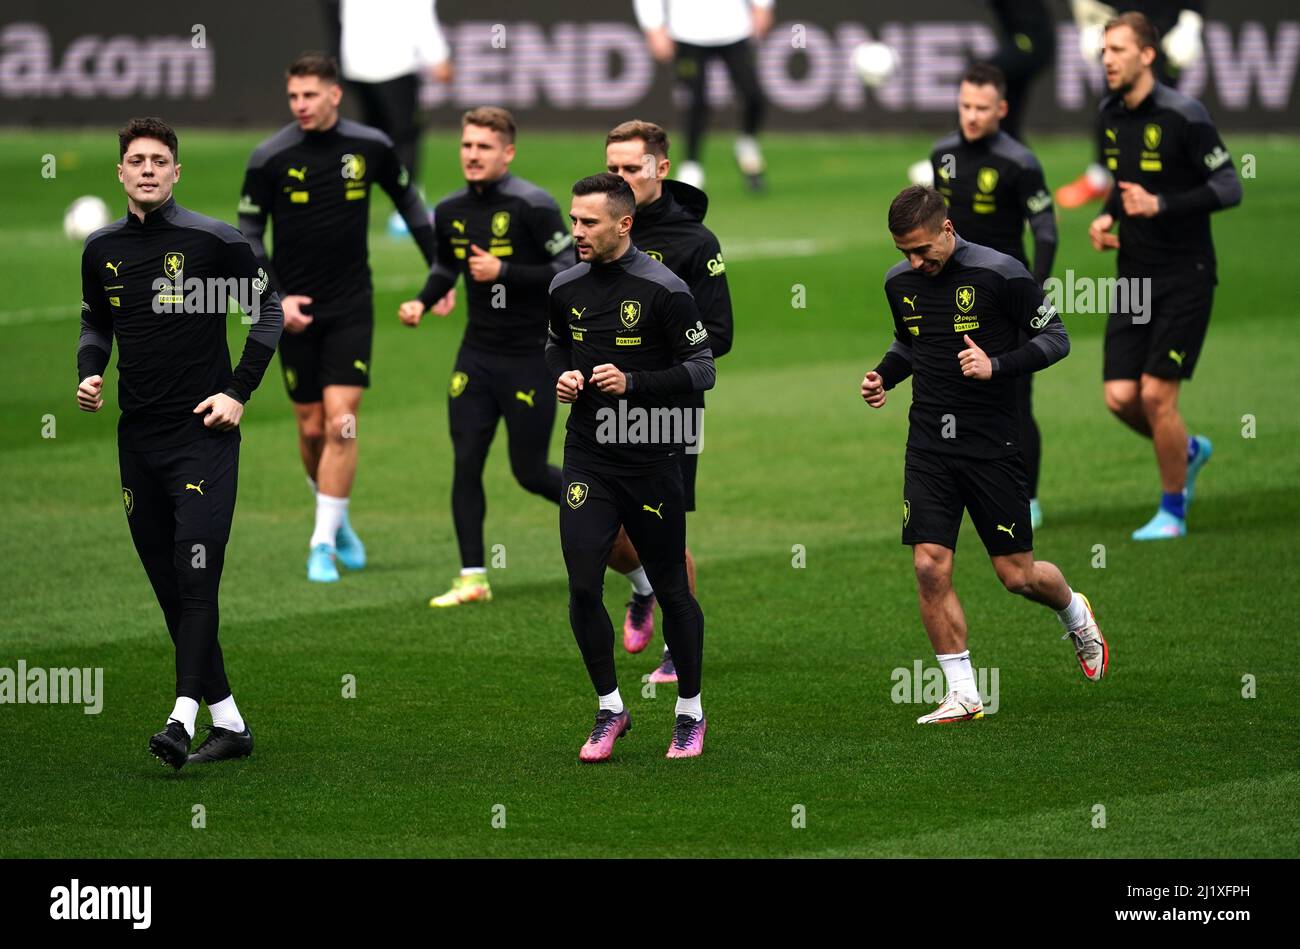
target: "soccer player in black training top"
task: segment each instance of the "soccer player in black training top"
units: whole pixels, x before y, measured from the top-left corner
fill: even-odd
[[[157,597],[175,648],[175,704],[163,730],[151,737],[150,752],[171,767],[247,756],[254,746],[251,732],[236,706],[226,674],[218,634],[218,593],[236,497],[241,420],[244,407],[272,358],[283,323],[279,301],[246,240],[230,225],[180,207],[171,196],[181,171],[176,134],[159,118],[132,119],[119,133],[120,161],[117,171],[127,197],[128,214],[88,237],[82,256],[82,321],[77,353],[79,408],[94,413],[103,406],[102,378],[117,338],[120,417],[118,432],[122,498],[133,542]],[[226,334],[227,301],[234,294],[251,324],[240,361],[232,372]],[[189,754],[200,701],[206,701],[213,719],[210,734],[193,755]]]
[[[418,299],[400,304],[399,315],[404,324],[416,327],[425,311],[453,288],[464,272],[469,319],[449,386],[449,423],[455,458],[452,493],[452,510],[462,568],[448,591],[429,600],[429,607],[449,607],[492,600],[486,573],[483,532],[486,501],[481,475],[500,418],[505,417],[512,471],[522,488],[558,504],[561,496],[561,471],[546,461],[555,415],[553,379],[545,364],[546,289],[553,277],[573,263],[572,241],[555,202],[544,190],[508,172],[515,155],[516,126],[509,111],[483,106],[463,114],[460,159],[467,186],[442,199],[435,209],[436,259]]]
[[[433,258],[433,231],[419,196],[388,137],[379,130],[338,117],[342,93],[336,62],[322,53],[304,53],[287,67],[287,95],[295,120],[256,147],[248,163],[239,210],[239,225],[282,295],[286,329],[280,345],[281,366],[298,425],[300,454],[316,501],[315,526],[309,543],[308,580],[333,583],[340,578],[336,561],[355,571],[365,566],[366,550],[349,522],[348,507],[357,465],[358,412],[364,389],[370,385],[373,326],[373,298],[368,256],[369,195],[372,182],[384,189],[404,217],[427,262]],[[262,241],[268,215],[274,226],[274,268]]]
[[[1242,188],[1230,155],[1203,105],[1154,79],[1157,35],[1143,15],[1129,12],[1106,24],[1103,57],[1110,94],[1102,101],[1097,135],[1099,154],[1118,182],[1100,215],[1092,223],[1089,236],[1096,250],[1117,249],[1120,286],[1141,291],[1141,312],[1121,312],[1113,301],[1105,338],[1104,390],[1107,406],[1124,424],[1153,442],[1161,483],[1162,499],[1154,517],[1131,535],[1136,540],[1176,538],[1186,534],[1186,512],[1198,473],[1210,457],[1212,445],[1203,435],[1189,437],[1177,406],[1181,382],[1191,378],[1207,332],[1217,277],[1209,214],[1241,203]],[[1135,294],[1127,293],[1131,309]],[[1118,236],[1110,232],[1118,221]]]
[[[700,704],[703,615],[690,589],[686,568],[686,508],[681,467],[674,456],[683,449],[687,415],[695,410],[692,395],[712,387],[716,375],[707,332],[686,283],[630,242],[636,198],[622,177],[605,172],[575,183],[570,215],[580,263],[555,278],[551,285],[546,356],[560,401],[571,404],[564,453],[564,502],[560,508],[560,534],[569,578],[570,622],[600,703],[595,724],[579,755],[584,763],[609,759],[615,742],[631,725],[616,684],[613,628],[602,600],[603,574],[621,525],[639,554],[663,612],[664,636],[676,664],[679,685],[675,727],[666,757],[692,757],[701,754],[707,724]]]
[[[949,215],[959,236],[1009,255],[1028,266],[1023,239],[1026,221],[1034,236],[1034,261],[1031,272],[1041,287],[1050,275],[1057,245],[1057,230],[1051,199],[1040,164],[1031,151],[999,127],[1008,109],[1005,80],[996,66],[976,64],[965,73],[959,88],[959,130],[938,141],[930,154],[935,183],[949,205]],[[1035,530],[1042,524],[1037,492],[1042,454],[1040,432],[1032,411],[1032,375],[1023,373],[1016,381],[1021,400],[1019,436],[1029,480],[1031,523]]]
[[[1069,353],[1069,339],[1056,311],[1025,266],[1006,254],[964,240],[956,233],[941,196],[932,189],[911,186],[892,201],[887,222],[895,243],[906,258],[886,275],[885,292],[893,319],[895,338],[884,358],[862,381],[861,395],[873,409],[885,405],[886,391],[912,375],[913,393],[905,464],[902,543],[912,546],[922,620],[947,680],[948,691],[938,709],[917,719],[919,724],[946,723],[984,716],[968,652],[965,618],[951,582],[955,547],[964,509],[968,512],[1002,583],[1009,591],[1054,608],[1074,646],[1080,667],[1088,680],[1100,681],[1108,666],[1108,650],[1086,598],[1072,591],[1056,565],[1034,559],[1026,474],[1016,441],[1018,429],[1015,376],[1044,369]]]
[[[707,195],[690,185],[669,179],[669,137],[659,125],[634,119],[614,127],[606,137],[606,163],[608,171],[619,175],[631,186],[637,205],[631,236],[636,247],[663,264],[688,284],[709,335],[710,349],[715,360],[732,349],[733,313],[721,249],[715,235],[702,224],[708,205]],[[628,576],[634,587],[623,626],[624,647],[631,653],[643,651],[654,632],[654,596],[649,581],[625,530],[621,530],[610,559],[611,567]],[[699,456],[703,446],[702,417],[704,398],[702,391],[691,398],[699,428],[692,430],[692,442],[677,456],[683,475],[686,511],[695,511],[695,485]],[[660,664],[649,678],[659,684],[676,681],[676,670],[666,645]],[[694,560],[687,548],[686,565],[692,595],[697,591]]]

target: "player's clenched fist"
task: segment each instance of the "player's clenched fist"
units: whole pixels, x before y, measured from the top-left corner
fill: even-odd
[[[244,406],[241,402],[223,393],[219,393],[208,397],[196,406],[193,411],[194,414],[207,413],[202,423],[207,427],[221,431],[228,431],[238,427],[242,418]]]
[[[1100,251],[1111,249],[1116,249],[1120,246],[1118,235],[1110,233],[1115,222],[1113,216],[1109,214],[1102,214],[1093,220],[1089,229],[1089,238],[1095,250]]]
[[[563,373],[557,378],[556,391],[558,400],[563,403],[572,403],[576,401],[579,391],[583,388],[584,382],[582,373],[575,370],[570,370]]]
[[[602,392],[616,396],[623,395],[626,391],[626,376],[615,366],[611,364],[603,364],[595,367],[590,381],[598,387]]]
[[[873,408],[881,408],[885,403],[887,398],[882,377],[874,370],[866,373],[861,383],[861,394],[864,401]]]
[[[398,315],[401,322],[406,326],[417,327],[425,311],[425,306],[419,299],[402,302],[399,306]]]
[[[77,401],[79,406],[83,411],[96,412],[103,406],[102,389],[103,381],[101,375],[94,375],[86,378],[79,385],[77,391]]]

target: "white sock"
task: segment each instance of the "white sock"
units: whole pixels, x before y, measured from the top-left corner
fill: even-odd
[[[1084,626],[1088,621],[1087,609],[1082,597],[1077,593],[1071,591],[1071,601],[1064,609],[1056,611],[1058,617],[1067,631],[1076,630]]]
[[[169,721],[174,720],[183,724],[189,736],[194,737],[199,704],[196,700],[186,697],[177,697],[175,703],[173,711],[169,716]]]
[[[643,567],[639,567],[625,574],[630,582],[635,593],[642,596],[646,596],[653,593],[653,589],[650,583]]]
[[[223,728],[241,734],[245,728],[245,723],[238,711],[232,695],[215,704],[209,705],[213,726]]]
[[[699,722],[704,718],[702,708],[701,699],[701,695],[698,694],[692,698],[688,699],[680,697],[676,700],[675,715],[687,715]]]
[[[616,714],[621,714],[624,710],[624,706],[619,692],[616,687],[614,690],[606,695],[599,696],[599,709],[604,710],[608,710]]]
[[[948,684],[949,692],[956,692],[968,698],[979,698],[979,694],[971,664],[969,649],[957,654],[935,654],[941,666]]]
[[[486,568],[481,566],[479,567],[470,567],[462,568],[460,572],[461,576],[466,576],[480,574],[486,574]]]
[[[315,527],[309,545],[313,548],[320,544],[325,544],[332,548],[336,546],[336,535],[346,515],[349,499],[329,496],[318,492]]]

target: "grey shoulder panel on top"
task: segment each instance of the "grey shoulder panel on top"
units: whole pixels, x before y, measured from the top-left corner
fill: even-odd
[[[1179,113],[1188,123],[1197,123],[1212,124],[1208,111],[1200,101],[1184,94],[1172,87],[1162,84],[1157,84],[1155,93],[1157,106]]]
[[[552,281],[549,288],[549,293],[553,293],[558,289],[564,285],[585,276],[590,271],[590,263],[582,262],[574,266],[569,268],[555,276]]]
[[[898,276],[912,271],[912,268],[908,260],[905,259],[898,262],[889,269],[886,274],[885,279],[886,284],[891,280]]]
[[[1011,136],[1004,134],[998,134],[991,144],[991,151],[996,154],[1012,162],[1023,169],[1032,169],[1040,166],[1038,160],[1028,147]]]
[[[948,149],[957,149],[962,143],[962,139],[959,131],[954,131],[935,142],[930,153],[933,154]]]
[[[501,185],[500,192],[520,199],[534,207],[551,207],[558,208],[558,204],[550,194],[542,188],[524,179],[512,175]]]
[[[116,233],[126,226],[128,222],[128,216],[124,216],[92,232],[86,239],[82,248],[88,248],[92,243],[100,238]]]
[[[225,243],[245,243],[246,239],[238,229],[228,223],[179,206],[175,206],[168,218],[169,222],[179,227],[202,231],[210,234]]]
[[[470,186],[466,185],[446,194],[437,201],[435,205],[435,215],[438,208],[449,202],[466,196]]]
[[[296,122],[290,122],[256,146],[250,157],[248,164],[250,168],[259,167],[267,162],[272,156],[302,141],[304,134]]]
[[[993,271],[1008,280],[1022,277],[1032,280],[1032,276],[1024,265],[1013,257],[986,246],[968,242],[962,250],[961,263],[965,266]]]
[[[349,137],[378,142],[388,147],[393,147],[392,139],[380,129],[349,119],[340,119],[338,127],[340,134]]]
[[[683,281],[666,266],[639,250],[627,267],[627,273],[658,284],[666,289],[671,293],[682,292],[690,293],[688,285]]]

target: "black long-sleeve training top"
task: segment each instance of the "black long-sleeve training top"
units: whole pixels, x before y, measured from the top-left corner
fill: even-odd
[[[663,265],[631,245],[621,257],[603,264],[581,263],[557,276],[550,285],[549,334],[545,352],[548,366],[556,377],[569,369],[581,372],[585,381],[568,417],[565,451],[613,473],[643,471],[672,463],[682,444],[613,442],[601,437],[602,424],[619,414],[619,401],[625,401],[624,414],[635,408],[693,411],[693,395],[713,387],[715,368],[709,344],[709,335],[686,284]],[[627,376],[627,392],[622,397],[602,392],[590,380],[595,366],[611,363]]]
[[[171,199],[141,219],[131,213],[90,235],[83,250],[81,330],[77,353],[78,381],[105,372],[116,338],[119,354],[119,444],[135,450],[175,447],[210,432],[192,409],[206,398],[221,392],[245,403],[259,384],[274,353],[284,321],[278,298],[244,237],[230,224],[185,209]],[[235,297],[250,324],[242,355],[232,372],[227,341],[228,299]]]
[[[893,318],[895,339],[877,369],[888,390],[909,376],[913,376],[913,395],[909,418],[908,448],[984,458],[1002,457],[1018,451],[1019,398],[1013,377],[1045,368],[1069,353],[1069,338],[1056,310],[1025,266],[1006,254],[957,238],[956,247],[943,269],[931,277],[913,269],[908,261],[900,261],[886,274],[885,293]],[[958,354],[967,347],[966,335],[990,357],[993,378],[980,381],[963,375]],[[1016,345],[1022,333],[1029,337],[1023,345]]]

